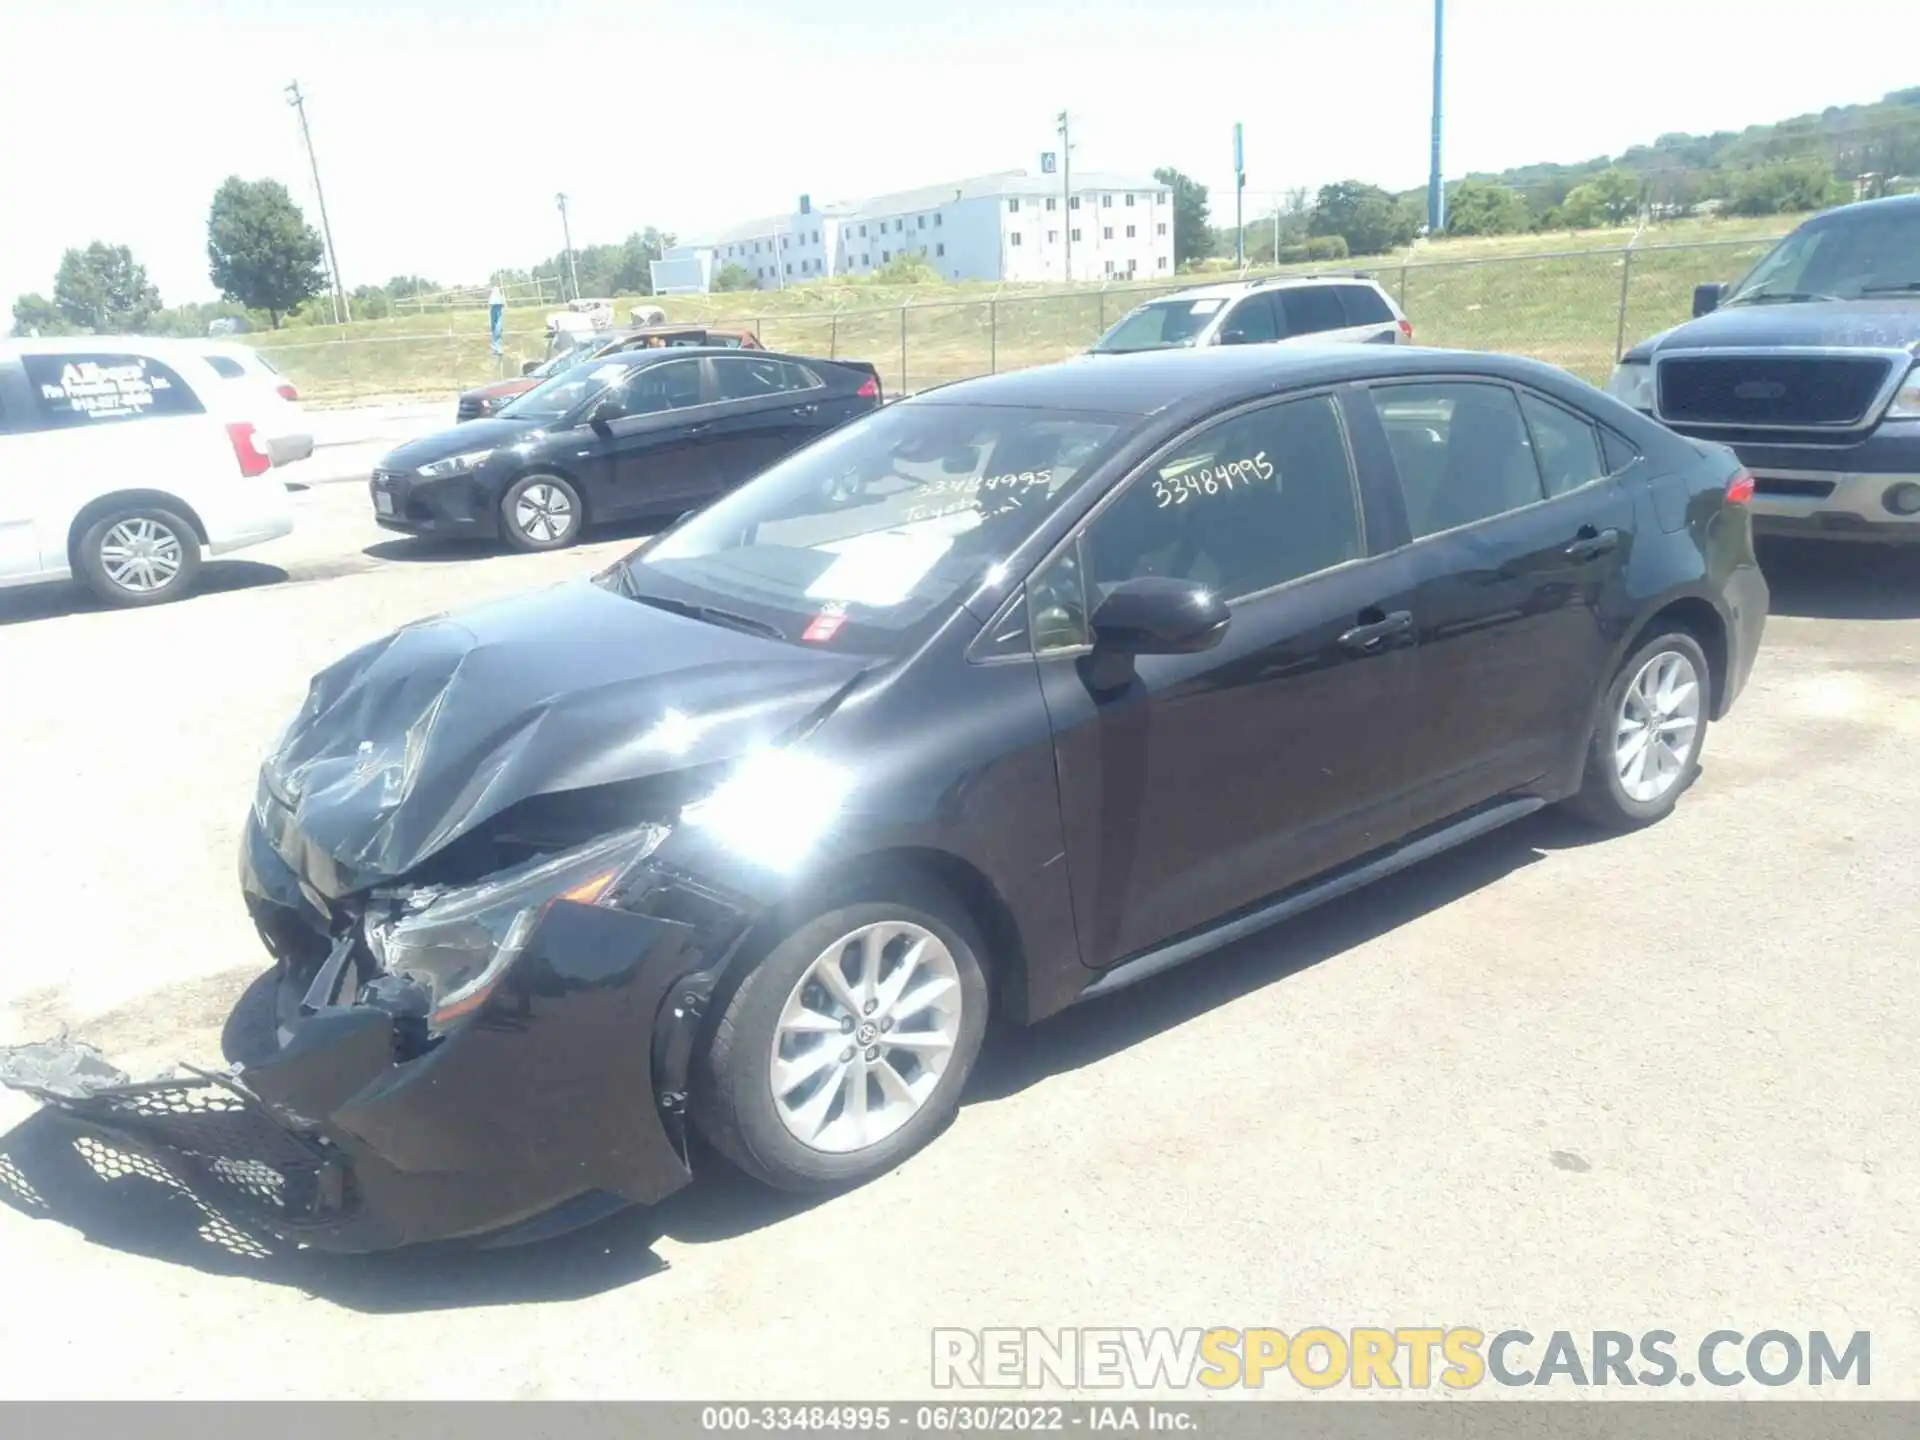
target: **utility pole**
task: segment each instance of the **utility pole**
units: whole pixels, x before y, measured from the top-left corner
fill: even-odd
[[[1064,110],[1057,115],[1057,132],[1061,139],[1061,166],[1063,178],[1063,197],[1065,245],[1064,256],[1064,279],[1070,282],[1072,278],[1072,248],[1073,226],[1071,178],[1071,149],[1069,118],[1068,112]]]
[[[286,87],[289,103],[297,111],[304,143],[308,153],[332,284],[332,301],[336,325],[352,318],[340,273],[321,186],[320,177],[304,105],[304,96],[295,80]]]
[[[1236,206],[1235,217],[1236,239],[1236,264],[1242,271],[1245,267],[1246,259],[1243,205],[1245,182],[1243,134],[1243,125],[1236,121],[1233,131],[1233,155],[1236,183]]]
[[[1446,206],[1442,173],[1442,107],[1444,0],[1434,0],[1433,75],[1431,152],[1428,204],[1428,232],[1430,238],[1437,238],[1444,232],[1446,224]]]
[[[567,196],[562,192],[557,195],[557,204],[562,222],[565,251],[568,273],[571,277],[572,298],[576,300],[582,299],[577,274],[577,267],[571,242],[567,206]]]

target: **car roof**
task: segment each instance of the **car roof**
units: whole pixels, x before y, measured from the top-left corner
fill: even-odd
[[[686,358],[715,357],[747,358],[754,360],[783,360],[806,365],[831,365],[839,363],[822,357],[764,350],[745,352],[738,347],[681,345],[668,347],[642,347],[613,351],[597,358],[604,363],[636,366]]]
[[[1336,272],[1296,275],[1281,275],[1252,279],[1239,279],[1196,286],[1181,290],[1147,297],[1141,304],[1211,298],[1227,298],[1263,290],[1293,288],[1307,285],[1338,284],[1378,286],[1378,282],[1369,275],[1353,272]]]
[[[215,342],[141,335],[89,335],[79,335],[0,339],[0,356],[12,356],[24,353],[87,353],[114,352],[151,354],[157,358],[186,355],[203,356],[211,349],[219,349]]]
[[[902,404],[971,404],[1087,411],[1146,417],[1181,407],[1214,408],[1282,391],[1381,378],[1470,375],[1517,381],[1568,394],[1590,389],[1561,368],[1516,356],[1428,347],[1333,344],[1291,346],[1266,345],[1144,351],[1111,355],[1084,355],[1049,365],[956,382],[901,400]]]

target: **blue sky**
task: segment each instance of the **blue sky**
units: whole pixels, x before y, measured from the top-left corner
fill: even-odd
[[[1246,124],[1249,210],[1288,188],[1353,176],[1397,187],[1422,184],[1427,168],[1431,0],[947,0],[784,0],[541,0],[174,0],[48,5],[2,0],[7,64],[0,102],[0,306],[21,290],[48,290],[62,248],[98,239],[132,246],[169,303],[212,297],[203,250],[206,206],[225,175],[280,177],[314,218],[311,181],[283,87],[297,77],[306,91],[342,271],[349,286],[411,271],[445,282],[480,280],[494,266],[527,264],[560,248],[555,192],[569,193],[575,244],[614,240],[649,223],[684,234],[789,208],[802,191],[823,202],[1021,166],[1036,169],[1063,106],[1075,115],[1076,166],[1142,172],[1171,163],[1213,187],[1216,218],[1232,218],[1231,124]],[[1447,172],[1607,154],[1669,131],[1730,128],[1878,96],[1917,81],[1907,0],[1828,0],[1790,25],[1811,47],[1783,36],[1780,8],[1728,0],[1449,0]]]

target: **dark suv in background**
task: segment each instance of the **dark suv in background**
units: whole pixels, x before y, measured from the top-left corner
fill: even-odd
[[[1616,396],[1681,434],[1730,444],[1755,476],[1755,532],[1842,539],[1920,542],[1920,237],[1920,194],[1845,205],[1810,219],[1783,240],[1737,285],[1709,284],[1695,290],[1693,320],[1640,343],[1623,356],[1609,387]]]

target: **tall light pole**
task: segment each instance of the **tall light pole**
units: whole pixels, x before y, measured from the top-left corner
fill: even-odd
[[[578,301],[581,297],[573,248],[571,242],[567,206],[567,196],[562,192],[555,196],[563,227],[563,237],[568,273],[571,277],[572,298]]]
[[[293,81],[286,87],[288,102],[297,111],[304,143],[308,153],[332,284],[332,299],[335,324],[351,319],[350,312],[331,234],[318,168],[304,105],[304,98],[297,81]]]
[[[1236,265],[1243,270],[1246,262],[1243,208],[1245,181],[1243,133],[1243,125],[1236,121],[1233,131],[1233,156],[1236,184],[1236,205],[1235,218],[1236,240]]]
[[[1430,237],[1437,237],[1444,232],[1446,224],[1446,206],[1442,173],[1442,111],[1444,0],[1435,0],[1434,9],[1432,127],[1430,171],[1428,194],[1428,231]]]
[[[1064,260],[1064,279],[1071,282],[1072,274],[1071,270],[1073,226],[1071,181],[1071,150],[1069,115],[1064,109],[1057,115],[1057,131],[1061,139],[1061,166],[1062,174],[1065,241]]]

